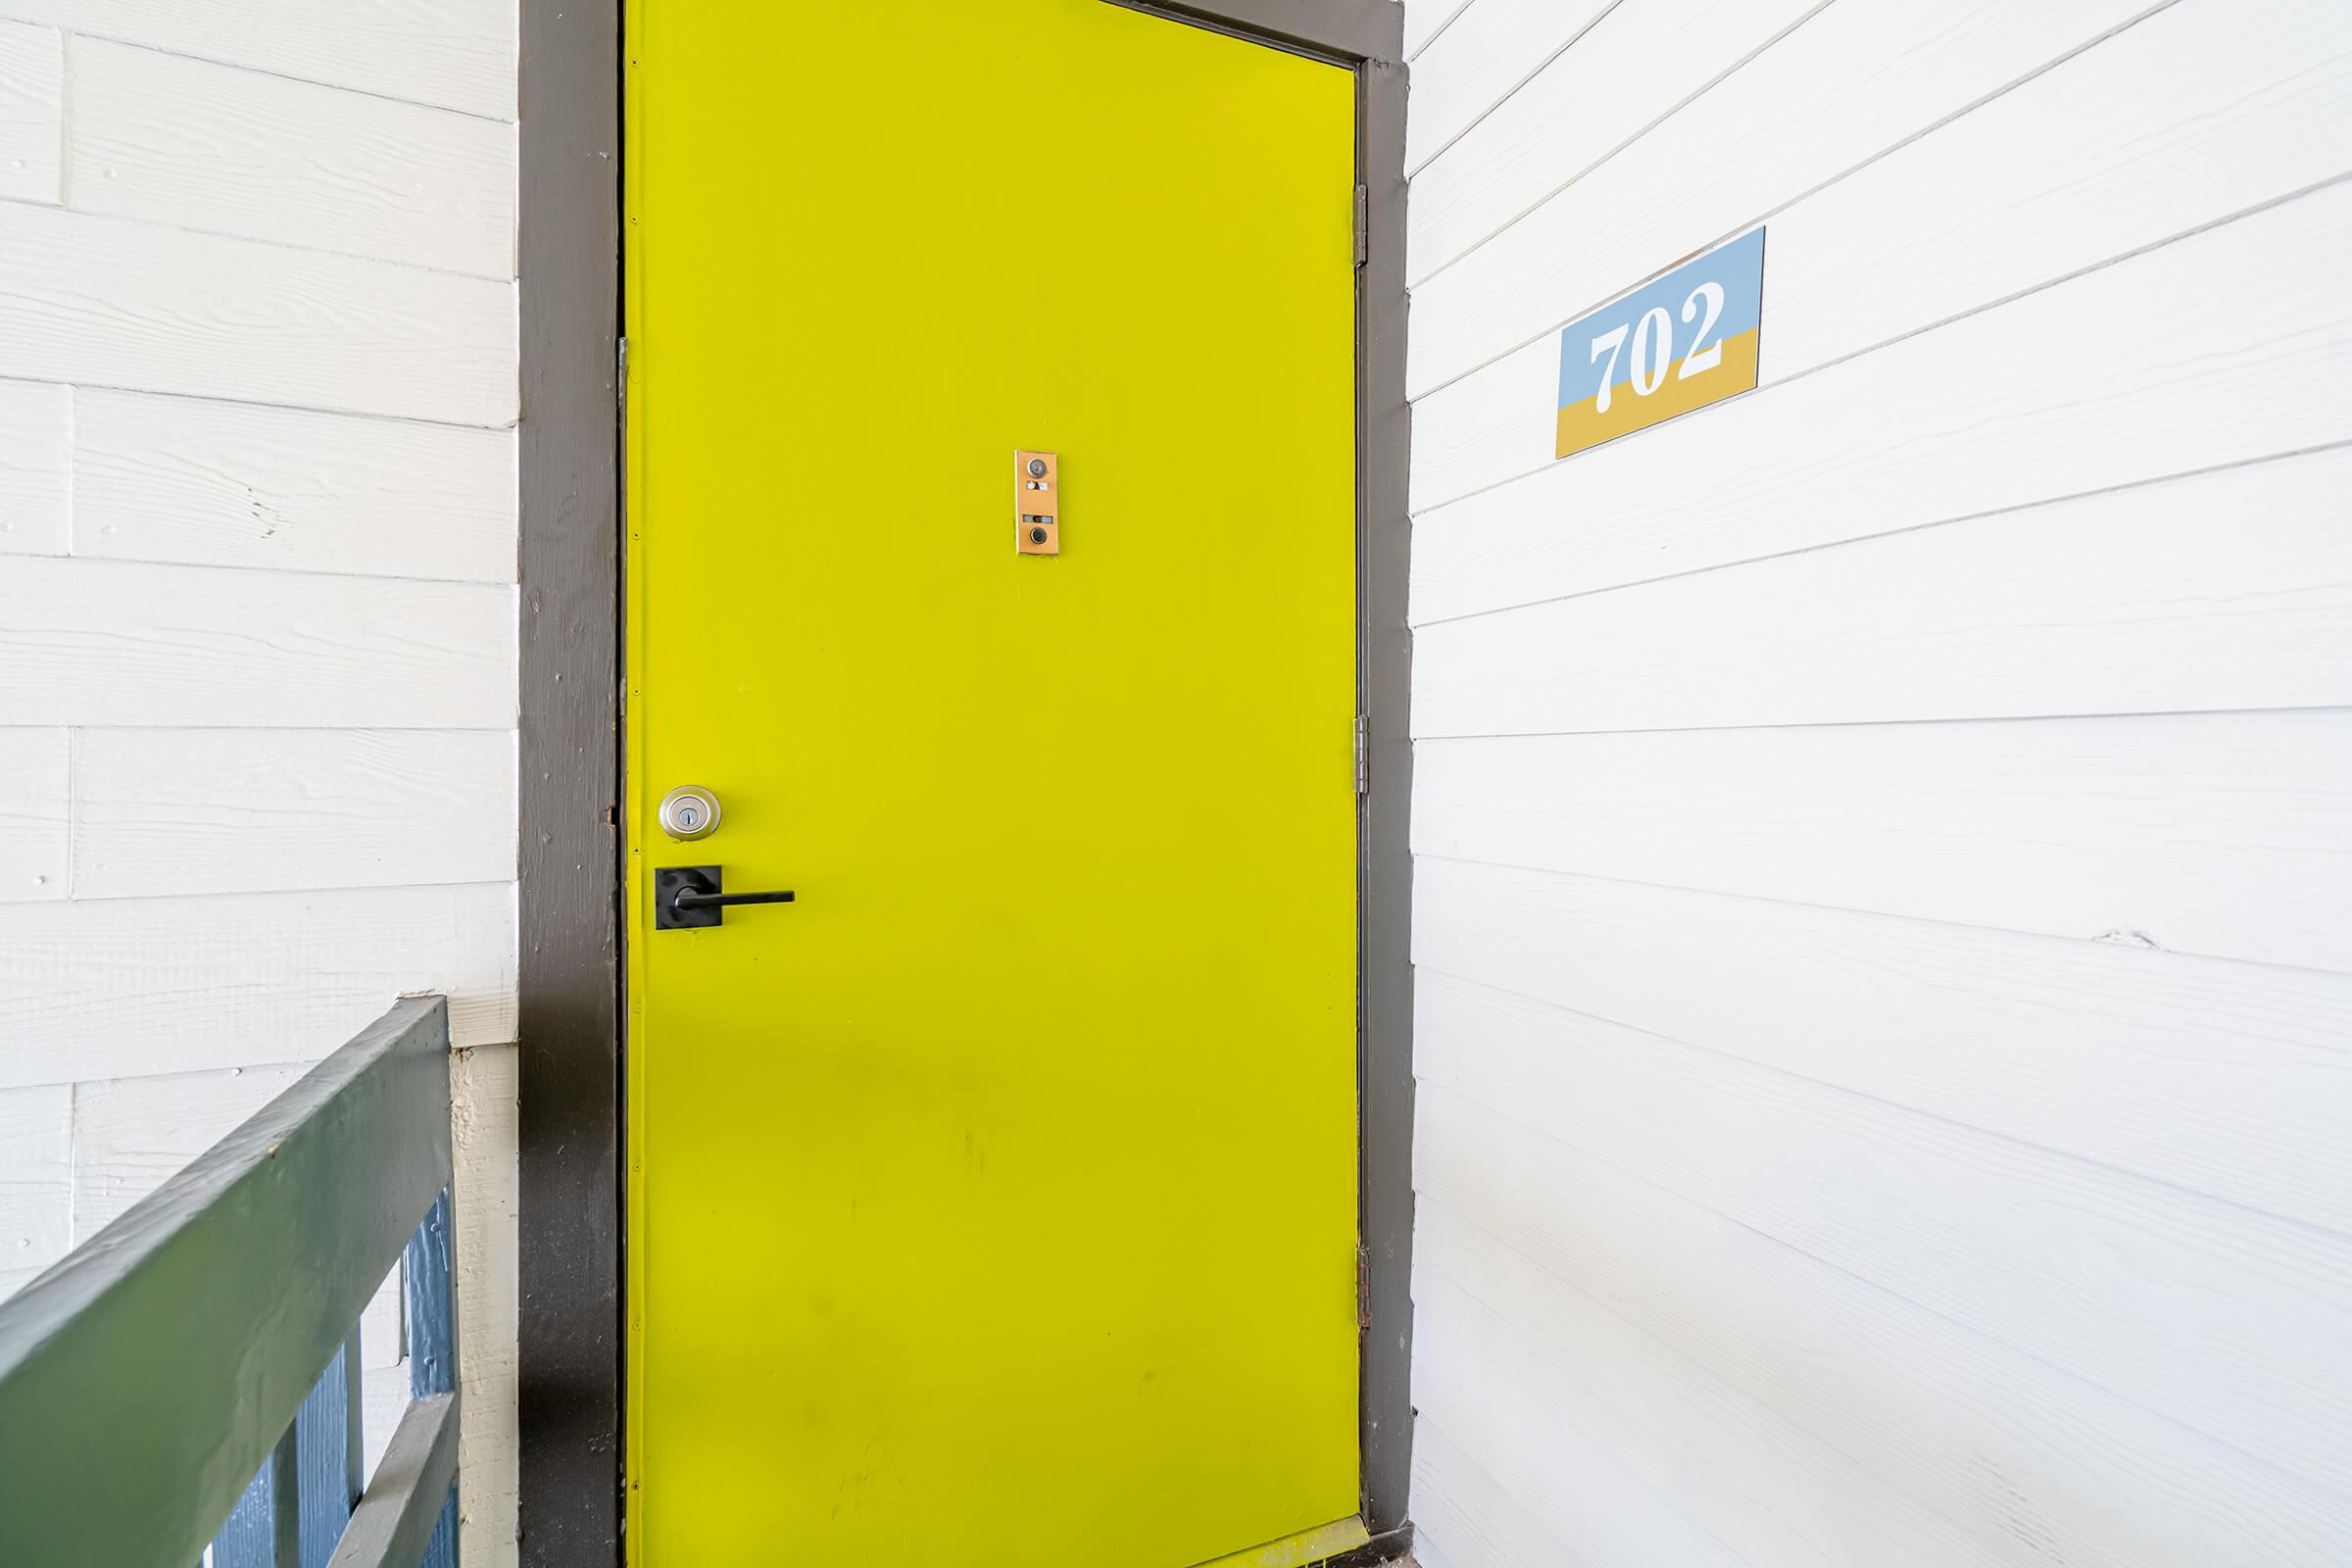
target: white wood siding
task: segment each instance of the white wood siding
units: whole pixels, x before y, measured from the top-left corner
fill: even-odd
[[[0,1293],[23,1283],[209,1146],[407,990],[452,994],[466,1388],[464,1551],[470,1564],[514,1561],[515,662],[515,6],[497,0],[0,0]],[[379,1451],[406,1390],[392,1295],[366,1321],[370,1448]]]
[[[2352,1562],[2352,11],[2318,0],[1779,0],[1756,4],[1410,0],[1417,1039],[1415,1515],[1429,1568],[1641,1564],[2172,1567]],[[1551,459],[1559,326],[1650,275],[1761,222],[1768,227],[1759,390],[1559,463]]]
[[[0,198],[52,203],[59,199],[62,155],[58,131],[62,116],[63,41],[56,29],[0,21]]]
[[[506,279],[514,276],[516,134],[512,123],[329,88],[94,39],[76,39],[72,50],[73,108],[67,146],[71,204],[78,209]]]

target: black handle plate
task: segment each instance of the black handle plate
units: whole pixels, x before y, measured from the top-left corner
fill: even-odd
[[[723,867],[717,865],[658,867],[655,876],[656,930],[708,928],[722,924],[724,908],[728,906],[796,903],[796,894],[787,890],[726,894],[723,890]]]

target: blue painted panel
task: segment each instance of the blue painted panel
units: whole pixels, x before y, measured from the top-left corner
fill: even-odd
[[[350,1373],[357,1365],[356,1332],[328,1364],[300,1409],[294,1427],[298,1482],[299,1568],[325,1568],[348,1523],[359,1494],[350,1484],[352,1419],[355,1414]]]
[[[457,1371],[456,1300],[453,1285],[454,1244],[454,1206],[450,1190],[443,1189],[409,1243],[406,1255],[406,1280],[412,1397],[455,1392]]]
[[[275,1568],[272,1472],[274,1455],[265,1463],[239,1498],[228,1518],[223,1522],[212,1545],[215,1568]]]
[[[243,1493],[214,1540],[214,1568],[294,1568],[297,1552],[298,1463],[290,1431]]]
[[[454,1279],[454,1203],[451,1190],[444,1188],[411,1241],[405,1257],[412,1397],[453,1393],[457,1386],[458,1343]],[[457,1491],[454,1482],[419,1568],[458,1568]]]
[[[434,1533],[420,1561],[419,1568],[459,1568],[458,1542],[458,1502],[456,1486],[453,1482]]]

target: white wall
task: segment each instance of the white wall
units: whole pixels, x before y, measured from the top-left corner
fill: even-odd
[[[515,539],[514,30],[514,0],[0,0],[0,1292],[23,1283],[253,1111],[407,989],[454,994],[466,1433],[462,1457],[468,1564],[513,1561]],[[404,1394],[387,1300],[368,1324],[374,1426]]]
[[[1429,1567],[2339,1564],[2352,1560],[2352,8],[2323,0],[1409,0],[1418,1009],[1416,1514]],[[1760,222],[1768,225],[1760,390],[1561,463],[1550,460],[1558,327],[1647,276]]]

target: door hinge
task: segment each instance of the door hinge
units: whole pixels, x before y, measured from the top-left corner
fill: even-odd
[[[1355,266],[1359,268],[1365,265],[1368,258],[1368,191],[1366,186],[1358,183],[1353,191],[1352,258]]]
[[[616,405],[625,413],[627,394],[629,340],[624,334],[616,339]]]
[[[1369,749],[1368,718],[1358,714],[1354,724],[1354,776],[1355,792],[1359,797],[1368,794],[1369,774]]]
[[[1369,1332],[1372,1323],[1371,1255],[1368,1249],[1359,1245],[1357,1251],[1357,1322],[1359,1331]]]

